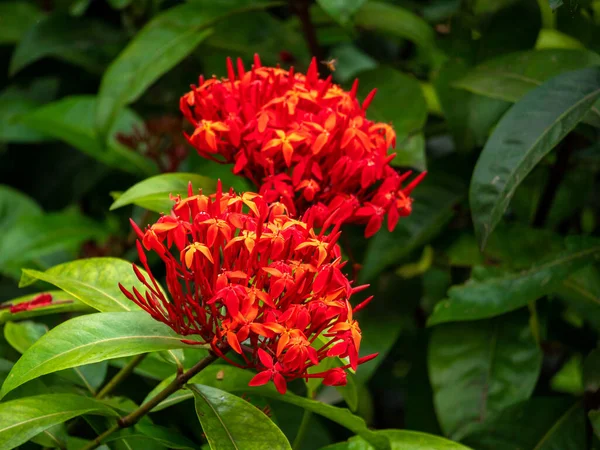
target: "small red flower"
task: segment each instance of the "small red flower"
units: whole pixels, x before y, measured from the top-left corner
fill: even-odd
[[[282,203],[268,204],[262,196],[249,193],[237,195],[232,191],[223,194],[220,183],[215,195],[194,194],[190,186],[187,199],[177,197],[170,215],[164,216],[144,231],[132,224],[138,236],[138,251],[141,262],[150,277],[145,276],[134,266],[135,275],[146,287],[146,293],[120,286],[124,294],[156,319],[166,324],[182,336],[198,335],[200,340],[184,342],[210,344],[214,352],[235,365],[226,355],[226,349],[241,355],[245,366],[260,370],[249,384],[254,386],[273,381],[279,392],[285,393],[287,381],[299,378],[324,378],[330,384],[343,384],[346,378],[339,373],[349,366],[356,368],[359,363],[360,329],[353,317],[349,299],[351,295],[365,287],[353,287],[341,270],[343,266],[336,241],[339,235],[339,221],[327,236],[325,227],[318,234],[314,231],[310,212],[300,220],[290,217]],[[153,251],[162,259],[166,269],[166,283],[170,298],[165,295],[153,277],[147,262],[145,251]],[[324,359],[338,356],[349,357],[350,364],[334,371],[308,375],[308,369],[317,365]],[[327,341],[323,346],[320,335]]]
[[[246,72],[241,61],[237,61],[237,74],[231,60],[227,59],[228,79],[200,79],[198,85],[180,99],[181,112],[196,129],[188,139],[202,157],[234,164],[233,171],[251,180],[268,202],[282,202],[293,215],[302,215],[312,206],[314,226],[321,226],[339,208],[343,212],[335,215],[340,222],[366,224],[366,237],[376,234],[387,217],[388,230],[392,230],[400,217],[410,214],[412,207],[410,193],[425,173],[419,175],[407,186],[401,186],[411,172],[400,175],[388,164],[395,156],[387,151],[395,145],[396,134],[389,124],[371,122],[365,115],[376,91],[371,92],[361,105],[356,97],[358,81],[348,93],[331,82],[331,77],[320,80],[314,58],[305,75],[275,67],[263,67],[257,55],[252,70]]]

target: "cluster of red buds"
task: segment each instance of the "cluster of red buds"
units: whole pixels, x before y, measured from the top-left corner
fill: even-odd
[[[30,300],[25,302],[17,303],[7,303],[0,305],[0,309],[8,309],[11,314],[32,310],[52,305],[57,305],[61,304],[72,303],[72,300],[53,301],[53,296],[48,293],[41,293]]]
[[[145,276],[134,266],[137,277],[146,286],[146,293],[120,286],[125,295],[158,320],[168,325],[181,336],[197,335],[197,339],[185,342],[210,344],[213,351],[229,362],[240,367],[256,368],[259,372],[249,385],[263,385],[272,379],[279,392],[285,393],[287,381],[298,378],[322,378],[325,385],[342,385],[346,383],[346,367],[354,368],[375,356],[358,358],[362,332],[352,314],[369,302],[370,298],[353,309],[349,302],[350,295],[367,286],[354,287],[341,271],[343,265],[337,240],[340,234],[335,214],[325,222],[319,233],[314,230],[315,215],[311,209],[300,219],[292,218],[285,204],[277,202],[269,203],[263,196],[253,193],[237,195],[232,191],[222,192],[220,182],[215,195],[195,194],[190,186],[187,198],[175,197],[173,210],[143,231],[132,222],[139,239],[137,243],[140,260],[149,275]],[[150,272],[144,248],[157,254],[165,264],[167,286],[171,299],[167,298]],[[309,374],[308,369],[318,365],[324,358],[348,358],[348,365]],[[229,358],[224,349],[240,354],[241,365]]]
[[[334,212],[339,222],[366,224],[365,236],[370,237],[379,230],[386,215],[388,229],[392,231],[401,216],[411,214],[410,193],[423,177],[424,172],[403,187],[411,172],[400,175],[389,164],[396,154],[388,154],[388,150],[395,145],[395,133],[389,124],[372,122],[366,118],[366,112],[375,95],[375,89],[360,103],[357,98],[358,79],[348,93],[330,79],[319,79],[316,60],[312,60],[306,75],[278,68],[263,67],[256,55],[253,67],[248,73],[238,58],[236,71],[231,60],[227,60],[228,78],[220,80],[214,77],[206,80],[201,75],[199,85],[181,97],[180,110],[195,129],[187,138],[201,156],[223,163],[234,163],[233,172],[244,176],[254,183],[267,202],[282,202],[293,216],[298,217],[312,206],[315,225],[320,227]]]

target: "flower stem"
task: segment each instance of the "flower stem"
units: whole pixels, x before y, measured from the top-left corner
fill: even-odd
[[[131,413],[119,419],[114,425],[88,444],[79,450],[93,450],[102,443],[102,441],[115,432],[122,428],[126,428],[134,425],[144,416],[152,410],[156,406],[172,394],[180,389],[193,377],[213,362],[219,357],[211,351],[208,355],[187,371],[176,377],[168,386],[147,402],[143,404],[137,409]]]
[[[148,354],[140,354],[127,363],[95,396],[97,399],[101,399],[105,397],[110,393],[126,378],[130,375],[133,371],[143,360]]]
[[[300,426],[297,434],[295,438],[292,446],[293,450],[299,450],[301,447],[309,427],[310,422],[312,417],[312,412],[308,410],[304,410],[304,412]]]
[[[310,0],[290,0],[290,4],[292,8],[296,13],[301,22],[302,28],[307,45],[312,55],[316,57],[318,61],[324,60],[322,50],[318,43],[316,31],[310,16]]]

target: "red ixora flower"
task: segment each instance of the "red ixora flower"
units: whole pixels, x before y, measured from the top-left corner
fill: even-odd
[[[171,215],[165,215],[143,232],[132,222],[139,239],[137,244],[141,262],[150,277],[145,276],[134,266],[137,277],[147,287],[144,293],[119,285],[124,294],[159,321],[164,323],[183,336],[197,335],[201,340],[185,342],[210,344],[214,352],[231,363],[240,366],[226,356],[224,349],[230,349],[240,355],[244,362],[241,367],[256,368],[259,372],[249,384],[255,386],[273,380],[279,392],[285,393],[287,381],[298,378],[323,378],[326,385],[341,385],[346,383],[344,368],[357,366],[377,355],[358,358],[361,336],[360,328],[352,316],[349,296],[367,286],[353,287],[343,273],[339,247],[336,243],[339,234],[339,224],[334,226],[329,234],[325,236],[325,226],[319,234],[313,230],[314,216],[310,210],[301,220],[291,218],[283,204],[277,202],[269,205],[262,196],[252,193],[237,195],[232,191],[223,194],[220,182],[215,195],[193,194],[191,185],[187,198],[175,197]],[[150,272],[144,248],[157,253],[166,266],[167,287],[171,298],[167,298]],[[349,358],[346,366],[308,375],[307,370],[328,357]]]
[[[404,186],[410,172],[399,175],[389,164],[395,155],[387,152],[395,143],[395,133],[389,124],[371,122],[366,117],[366,110],[376,94],[374,89],[361,105],[357,99],[358,79],[349,92],[332,83],[331,76],[324,80],[318,77],[316,59],[312,60],[306,75],[278,68],[262,67],[259,58],[255,56],[253,68],[247,73],[238,58],[236,72],[231,59],[227,59],[228,79],[213,78],[206,80],[200,75],[199,84],[181,98],[180,109],[196,130],[187,138],[202,157],[224,163],[234,163],[233,171],[253,181],[268,202],[279,201],[286,205],[292,215],[302,215],[310,206],[315,205],[315,223],[318,227],[336,210],[341,211],[337,216],[341,222],[367,224],[364,236],[369,237],[378,231],[387,215],[387,229],[393,230],[400,217],[411,213],[411,192],[426,173],[421,174]]]

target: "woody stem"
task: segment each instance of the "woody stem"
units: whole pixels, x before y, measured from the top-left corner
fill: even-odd
[[[79,450],[92,450],[99,446],[105,439],[122,428],[126,428],[134,425],[160,403],[172,394],[180,389],[193,377],[213,362],[218,359],[217,355],[211,351],[208,356],[204,358],[187,371],[177,376],[168,386],[137,409],[131,413],[118,419],[114,425],[88,444]]]
[[[131,374],[134,370],[143,360],[148,354],[140,354],[135,357],[128,363],[94,396],[98,399],[102,399],[110,393],[125,379]]]

